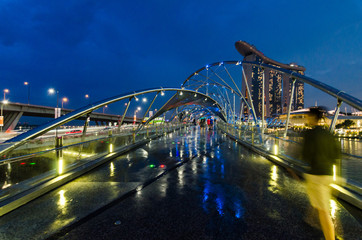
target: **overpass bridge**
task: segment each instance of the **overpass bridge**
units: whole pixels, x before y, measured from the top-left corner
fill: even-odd
[[[208,65],[191,74],[181,88],[156,88],[121,94],[83,107],[7,141],[0,145],[0,214],[0,236],[5,239],[95,239],[114,239],[120,236],[125,239],[167,239],[171,238],[192,239],[320,239],[322,235],[309,204],[300,179],[307,166],[297,155],[301,137],[286,127],[278,129],[268,129],[255,113],[253,103],[240,90],[233,70],[242,71],[242,61],[225,61]],[[343,239],[358,239],[362,235],[361,218],[361,153],[360,142],[342,142],[346,147],[341,163],[337,167],[336,176],[346,179],[345,183],[337,181],[331,186],[335,195],[330,201],[332,218],[335,223],[337,236]],[[170,97],[163,99],[163,105],[147,122],[144,115],[139,124],[124,128],[122,118],[118,127],[101,133],[88,133],[86,120],[81,133],[45,142],[41,137],[48,132],[72,120],[81,118],[104,106],[124,100],[131,102],[138,96],[149,95],[151,99],[148,109],[167,92],[171,93]],[[339,90],[311,78],[292,72],[292,76],[327,93],[337,102],[337,112],[329,125],[332,132],[342,102],[361,110],[361,101]],[[193,124],[193,120],[203,118],[206,114],[218,120],[213,127],[208,129]],[[268,62],[247,63],[288,73],[289,69],[278,68]],[[168,112],[172,113],[168,121],[161,124],[150,124],[154,118],[163,116]],[[247,107],[253,117],[245,119],[242,112],[243,106]],[[128,107],[122,115],[126,116]]]
[[[15,129],[16,126],[22,116],[40,117],[49,118],[54,118],[55,114],[55,108],[46,106],[28,104],[18,103],[9,102],[9,103],[3,105],[4,124],[3,131],[11,130]],[[106,114],[94,112],[90,114],[90,120],[95,122],[98,125],[108,125],[105,123],[112,123],[112,125],[119,122],[122,117],[121,115]],[[60,115],[65,115],[75,110],[62,108]],[[124,123],[133,123],[134,119],[133,117],[127,117],[127,115],[124,119]],[[83,116],[78,119],[81,120],[86,120],[86,116]],[[136,120],[139,121],[139,119]]]

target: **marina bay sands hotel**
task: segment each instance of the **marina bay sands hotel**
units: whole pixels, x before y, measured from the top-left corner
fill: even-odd
[[[262,114],[262,98],[263,70],[264,72],[264,76],[265,116],[268,117],[276,116],[287,112],[292,89],[292,79],[290,75],[278,72],[273,69],[264,68],[262,67],[253,65],[243,64],[246,79],[249,87],[255,110],[256,116],[260,117]],[[240,41],[235,44],[237,49],[244,57],[244,62],[258,62],[268,64],[290,70],[298,73],[304,75],[305,68],[294,63],[288,64],[284,64],[271,59],[267,57],[253,46],[243,41]],[[304,109],[304,83],[296,80],[295,84],[291,110]],[[243,94],[245,94],[246,98],[249,98],[245,84],[243,84],[242,89]],[[247,108],[244,109],[244,114],[247,114]]]

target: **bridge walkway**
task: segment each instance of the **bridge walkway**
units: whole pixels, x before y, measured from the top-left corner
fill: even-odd
[[[0,218],[0,239],[184,239],[320,239],[322,235],[301,183],[293,178],[283,169],[262,157],[251,152],[215,131],[201,131],[195,127],[180,134],[176,132],[151,142],[140,148],[119,157],[91,172],[15,210]],[[342,239],[359,239],[362,234],[362,224],[340,203],[335,199],[331,200],[331,211],[336,227],[337,236]]]

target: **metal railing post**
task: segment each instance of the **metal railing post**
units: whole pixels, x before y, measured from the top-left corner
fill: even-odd
[[[337,105],[333,119],[330,126],[330,129],[329,129],[331,133],[333,133],[335,128],[335,127],[338,117],[340,110],[340,108],[343,102],[342,100],[337,99]]]
[[[295,86],[296,79],[293,78],[292,87],[290,98],[288,109],[287,118],[285,128],[284,137],[288,136],[287,135],[288,128],[290,115],[291,107],[293,99]]]

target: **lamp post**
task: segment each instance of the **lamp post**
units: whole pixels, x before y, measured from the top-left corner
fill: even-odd
[[[105,113],[105,109],[109,108],[108,107],[108,105],[105,105],[103,108],[103,115]]]
[[[30,103],[30,87],[29,82],[24,82],[24,85],[27,86],[27,90],[28,94],[27,93],[28,97],[28,106]]]
[[[68,98],[67,97],[63,97],[62,100],[62,109],[63,107],[63,103],[64,103],[68,102]]]
[[[90,103],[89,100],[89,94],[85,94],[85,99],[87,100],[88,104]]]
[[[141,107],[137,107],[137,108],[134,112],[134,121],[133,125],[135,125],[136,121],[136,116],[137,112],[141,110]]]
[[[56,93],[57,95],[57,103],[56,107],[58,108],[59,104],[59,91],[54,89],[55,88],[51,88],[47,90],[49,91],[47,92],[51,95],[52,95]]]
[[[6,97],[6,94],[9,93],[9,89],[4,89],[3,92],[4,92],[4,96],[3,100],[5,101]]]

